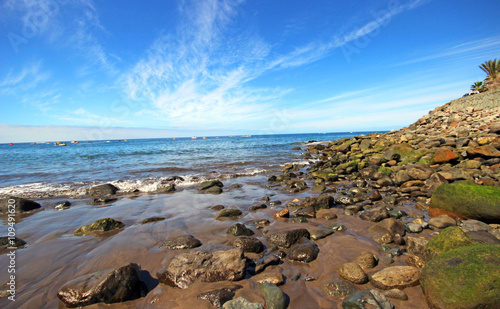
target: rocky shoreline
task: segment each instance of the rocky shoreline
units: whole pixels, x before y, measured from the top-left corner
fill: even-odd
[[[164,198],[123,195],[111,184],[91,188],[88,200],[50,204],[61,210],[61,214],[80,211],[71,218],[78,218],[47,241],[59,252],[65,251],[65,241],[78,241],[77,253],[94,252],[94,262],[85,261],[83,269],[70,259],[55,266],[60,276],[47,275],[45,280],[52,278],[46,306],[51,308],[60,299],[59,306],[100,308],[100,303],[131,308],[182,308],[193,306],[200,308],[493,308],[500,303],[500,116],[500,104],[492,107],[471,106],[456,110],[452,102],[437,108],[408,127],[390,133],[363,135],[326,143],[310,143],[294,151],[304,151],[304,158],[315,158],[314,163],[308,166],[288,164],[281,174],[257,181],[250,178],[243,184],[234,181],[209,181],[202,183],[194,190],[176,191],[175,184],[165,185]],[[44,252],[36,246],[48,237],[39,235],[16,242],[27,246],[26,256],[32,258]],[[39,212],[40,203],[16,198],[16,211],[29,213]],[[73,206],[74,202],[94,207],[96,220],[84,217],[83,207]],[[34,292],[30,282],[24,282],[25,304]],[[197,213],[182,214],[183,204],[191,204]],[[9,199],[4,199],[0,207],[2,213],[6,212]],[[0,298],[3,307],[10,305],[5,298]],[[1,259],[2,267],[8,260]]]

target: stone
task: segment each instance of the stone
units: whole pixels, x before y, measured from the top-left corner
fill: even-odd
[[[447,215],[439,215],[441,216],[434,217],[430,219],[429,220],[428,222],[430,226],[441,229],[444,228],[451,226],[455,226],[457,225],[456,220],[452,218]]]
[[[266,209],[267,207],[267,205],[265,204],[261,204],[257,205],[254,205],[249,207],[249,211],[256,211],[262,209]]]
[[[442,164],[448,162],[453,161],[459,158],[459,156],[455,153],[447,148],[440,148],[434,153],[433,162],[436,164]]]
[[[225,309],[264,309],[264,307],[259,303],[252,303],[241,297],[238,298],[233,300],[228,301],[224,304],[222,308]]]
[[[334,231],[330,229],[326,228],[317,228],[319,229],[314,229],[309,232],[310,234],[310,238],[313,240],[318,240],[326,237],[334,233]]]
[[[109,304],[123,302],[140,298],[145,296],[147,292],[147,287],[140,279],[141,268],[136,263],[130,263],[113,270],[105,270],[76,278],[65,284],[57,294],[58,298],[69,308],[81,307],[99,303]]]
[[[23,247],[26,243],[26,241],[16,237],[11,237],[3,236],[5,237],[0,237],[0,248],[4,248],[5,249],[9,247],[14,248]]]
[[[360,219],[367,221],[376,222],[378,222],[386,218],[389,218],[390,216],[386,207],[384,206],[378,206],[380,207],[375,207],[365,211],[360,215]]]
[[[475,244],[471,239],[463,230],[458,227],[448,227],[443,230],[436,236],[429,241],[424,250],[424,259],[428,261],[439,255],[451,250],[470,245]]]
[[[316,216],[316,212],[314,208],[312,207],[307,207],[305,208],[299,209],[293,213],[296,217],[315,218]]]
[[[287,208],[283,208],[283,209],[279,211],[274,214],[273,218],[277,219],[278,218],[288,218],[289,216],[289,209]]]
[[[320,193],[326,190],[326,186],[322,184],[314,184],[311,190],[312,192],[316,193]]]
[[[281,260],[281,256],[277,254],[266,254],[261,258],[257,260],[256,259],[253,263],[255,267],[252,272],[252,269],[250,269],[250,272],[256,274],[261,272],[267,268],[267,266],[273,265],[277,265],[279,264]]]
[[[222,308],[223,304],[230,300],[232,300],[235,295],[235,291],[238,289],[242,288],[242,286],[238,285],[234,286],[231,286],[231,287],[214,290],[209,291],[202,293],[197,296],[197,298],[209,301],[213,307],[218,308]]]
[[[352,284],[346,281],[342,280],[333,280],[326,282],[323,286],[323,291],[329,296],[333,298],[337,298],[346,296],[355,292],[356,291],[356,287]]]
[[[342,303],[342,308],[345,309],[393,309],[394,305],[385,297],[385,295],[378,291],[373,289],[369,289],[367,290],[357,291],[346,298]]]
[[[411,180],[411,178],[406,170],[398,170],[400,171],[396,172],[395,179],[396,184],[399,185],[400,185],[410,180]]]
[[[336,196],[334,199],[334,203],[337,204],[348,205],[352,205],[354,203],[352,198],[348,196],[344,195],[339,195],[341,196]]]
[[[367,200],[374,201],[378,201],[382,199],[382,197],[379,191],[377,190],[372,190],[365,195],[360,198],[361,201],[365,201]]]
[[[411,233],[419,233],[423,231],[423,229],[422,225],[414,223],[408,223],[406,226],[407,231],[409,231]]]
[[[378,259],[374,256],[374,254],[368,251],[364,251],[359,256],[358,255],[354,261],[356,263],[364,270],[370,269],[374,268],[377,264],[378,263]]]
[[[282,248],[289,248],[303,237],[309,238],[310,236],[309,232],[305,229],[288,229],[290,230],[276,231],[278,232],[269,233],[266,237],[267,242],[269,246],[276,246]]]
[[[115,220],[111,218],[103,218],[105,219],[100,219],[95,221],[92,223],[78,228],[74,231],[74,235],[77,236],[83,236],[96,232],[105,232],[117,229],[120,229],[124,227],[124,225],[122,222]]]
[[[162,186],[158,188],[156,192],[161,193],[172,193],[176,191],[176,189],[175,184],[167,184],[169,185]]]
[[[328,226],[327,228],[331,229],[335,232],[345,232],[347,230],[346,226],[338,223],[334,223],[334,224]]]
[[[219,220],[227,218],[232,218],[240,216],[242,214],[241,210],[237,209],[223,209],[216,215],[215,219]]]
[[[333,210],[327,209],[321,209],[316,212],[316,218],[327,220],[334,220],[338,218],[338,217],[334,212]]]
[[[41,207],[39,203],[29,200],[21,198],[10,196],[8,196],[0,201],[0,214],[4,214],[9,213],[9,208],[10,205],[14,205],[14,212],[17,213],[22,213],[37,209]],[[11,210],[13,208],[11,207],[10,207]]]
[[[260,274],[253,277],[254,280],[260,284],[266,283],[271,283],[275,285],[280,285],[284,284],[284,277],[282,273],[275,271],[270,273],[266,272]]]
[[[186,236],[181,236],[177,237],[167,240],[160,245],[160,248],[175,250],[190,249],[194,248],[199,247],[202,245],[201,241],[200,241],[191,235],[184,235]]]
[[[232,226],[226,231],[226,234],[234,236],[251,236],[255,234],[255,233],[244,225],[239,223],[237,223]]]
[[[448,180],[438,173],[434,173],[426,182],[426,186],[428,194],[426,195],[429,197],[431,196],[436,189],[440,186],[444,184],[448,184]]]
[[[495,157],[500,157],[500,151],[496,149],[493,145],[484,145],[486,146],[482,146],[471,148],[473,149],[470,148],[466,151],[472,156],[480,156],[488,158]]]
[[[263,251],[264,247],[264,246],[260,240],[254,237],[242,236],[232,239],[229,245],[239,248],[243,250],[243,252],[248,252],[259,253]]]
[[[293,245],[290,249],[288,256],[289,260],[297,261],[305,263],[308,263],[316,259],[319,253],[319,248],[315,243],[311,241],[306,238],[302,238],[300,242]]]
[[[156,216],[154,217],[150,217],[145,219],[141,221],[141,224],[145,224],[155,222],[162,221],[166,219],[165,217],[160,217]]]
[[[426,264],[421,273],[421,285],[428,303],[433,308],[455,308],[459,309],[478,308],[497,308],[500,303],[500,291],[499,287],[500,277],[500,245],[479,244],[459,248],[446,252],[441,255],[436,257]]]
[[[62,201],[55,204],[54,208],[59,211],[67,209],[69,209],[71,205],[72,204],[68,201]]]
[[[187,252],[182,253],[174,257],[168,266],[158,271],[157,276],[160,283],[179,288],[185,289],[198,280],[203,282],[234,281],[239,280],[244,278],[246,265],[246,261],[243,256],[243,251],[238,248],[217,244],[208,244]]]
[[[206,181],[201,183],[198,188],[199,191],[203,191],[213,187],[217,187],[221,188],[224,186],[222,182],[218,180],[209,180],[211,181]]]
[[[357,284],[364,284],[368,282],[368,278],[367,276],[361,267],[356,263],[354,263],[350,262],[352,263],[347,263],[343,264],[339,270],[339,275],[344,279],[350,282]]]
[[[87,204],[92,205],[103,205],[110,204],[118,200],[117,198],[109,197],[97,197],[95,198],[94,198]]]
[[[388,298],[390,298],[403,301],[407,301],[408,299],[408,297],[402,290],[398,289],[391,289],[383,292],[384,295]]]
[[[463,222],[461,227],[465,232],[478,231],[485,231],[490,232],[493,228],[489,225],[483,222],[476,220],[474,220],[470,219],[472,220],[467,220]]]
[[[307,197],[302,200],[300,204],[301,208],[305,208],[310,207],[314,208],[314,210],[324,209],[328,209],[332,207],[334,202],[334,198],[332,196],[328,195],[321,195],[319,196],[315,196]]]
[[[425,251],[424,250],[428,243],[428,241],[424,239],[413,237],[407,237],[406,241],[407,247],[406,245],[406,250],[411,253],[417,254],[421,254]]]
[[[408,266],[392,266],[379,271],[370,276],[370,282],[374,287],[385,290],[394,289],[403,289],[408,287],[415,286],[419,284],[420,272],[416,267]]]
[[[226,208],[224,207],[226,206],[220,205],[216,205],[209,208],[216,211],[219,211]]]
[[[426,263],[422,256],[420,255],[412,254],[408,254],[405,260],[407,265],[410,266],[412,266],[418,268],[422,268],[424,267]]]
[[[286,309],[286,299],[285,295],[281,289],[277,285],[270,283],[266,282],[261,285],[259,289],[263,293],[266,303],[266,309]]]
[[[89,190],[89,195],[92,196],[104,196],[115,195],[119,189],[115,186],[111,184],[107,183],[109,184],[104,184],[92,187]]]
[[[500,223],[500,187],[482,186],[466,183],[453,183],[440,186],[436,189],[432,195],[430,204],[429,213],[432,217],[443,214],[447,214],[453,217],[463,219],[473,219],[482,221],[488,223]]]
[[[214,186],[210,187],[208,189],[202,190],[203,193],[214,194],[221,194],[223,191],[222,187],[217,186]]]

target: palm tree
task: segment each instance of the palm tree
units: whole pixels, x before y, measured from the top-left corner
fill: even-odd
[[[482,81],[477,81],[479,82],[475,82],[472,86],[471,84],[471,91],[477,91],[481,92],[485,90],[485,86]]]
[[[496,59],[487,61],[479,66],[480,69],[484,71],[487,75],[487,77],[485,81],[489,84],[493,83],[500,80],[500,61],[499,61],[495,58]]]

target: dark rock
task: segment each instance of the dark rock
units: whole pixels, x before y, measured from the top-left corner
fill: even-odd
[[[254,237],[241,236],[232,240],[229,244],[230,245],[241,249],[245,252],[250,252],[259,253],[263,251],[264,247],[264,246],[260,240]]]
[[[370,276],[370,280],[371,284],[377,288],[385,290],[393,289],[395,288],[399,289],[403,289],[407,287],[415,286],[419,284],[420,272],[417,268],[410,266],[393,266],[381,270]]]
[[[492,230],[493,228],[487,224],[483,222],[476,220],[467,220],[463,222],[461,227],[465,232],[480,231],[484,231],[488,232]]]
[[[115,220],[111,218],[103,218],[105,219],[101,219],[97,220],[90,224],[80,227],[74,231],[74,235],[77,236],[82,236],[90,234],[94,232],[104,232],[122,228],[125,226],[122,222]]]
[[[197,296],[197,298],[209,301],[214,308],[222,308],[223,304],[230,300],[232,300],[235,295],[235,291],[243,287],[239,285],[235,285],[237,286],[231,286],[231,287],[214,290],[209,291],[202,293]]]
[[[141,224],[145,224],[149,223],[154,222],[162,221],[166,219],[165,217],[160,217],[157,216],[153,217],[147,218],[141,221]]]
[[[281,259],[280,255],[274,254],[266,254],[261,258],[253,262],[254,270],[250,269],[250,272],[256,274],[261,272],[268,266],[273,265],[277,265],[280,263]]]
[[[264,204],[260,204],[258,205],[254,205],[249,207],[249,211],[256,211],[262,209],[266,209],[267,207],[268,206]]]
[[[191,235],[184,235],[186,236],[181,236],[166,240],[160,246],[160,248],[175,250],[190,249],[194,248],[199,247],[202,245],[201,241],[200,241]]]
[[[306,238],[303,238],[300,243],[296,243],[291,247],[289,252],[288,257],[291,260],[307,263],[311,262],[317,258],[319,252],[319,248],[315,243],[311,241]]]
[[[54,207],[56,210],[64,210],[70,208],[71,204],[69,201],[61,201],[57,203],[56,204]]]
[[[208,244],[187,252],[182,253],[174,257],[167,268],[161,269],[157,274],[158,280],[162,283],[174,287],[184,289],[198,280],[203,282],[232,281],[243,279],[245,272],[246,263],[241,249],[219,244]]]
[[[345,309],[392,309],[395,307],[385,296],[385,295],[378,291],[373,289],[367,289],[369,290],[364,290],[353,293],[342,302],[342,308]]]
[[[329,228],[336,232],[345,232],[347,230],[346,226],[338,223],[334,223],[334,224],[328,226],[328,228]]]
[[[280,231],[271,233],[266,236],[266,239],[269,246],[276,246],[282,248],[290,248],[294,244],[301,238],[304,237],[309,238],[310,236],[309,232],[305,229],[292,229],[288,230]]]
[[[323,285],[323,289],[325,293],[329,296],[333,298],[336,298],[346,296],[355,292],[356,291],[356,287],[352,284],[348,282],[341,280],[332,280],[327,282]]]
[[[351,197],[343,195],[344,196],[336,196],[334,199],[334,201],[336,204],[351,205],[354,203],[353,199]]]
[[[237,209],[223,209],[216,215],[215,219],[220,220],[224,218],[231,218],[240,216],[242,214],[241,210]]]
[[[313,240],[318,240],[326,237],[334,233],[334,231],[330,229],[326,228],[317,228],[319,229],[314,229],[310,231],[310,238]]]
[[[367,221],[376,222],[378,222],[386,218],[390,218],[387,208],[384,206],[380,206],[368,210],[363,212],[360,216],[360,219]]]
[[[436,257],[426,264],[421,273],[421,284],[428,303],[433,308],[457,308],[461,309],[470,308],[497,308],[500,303],[500,291],[499,287],[500,277],[500,245],[479,244],[459,248],[451,250]]]
[[[266,308],[269,309],[282,309],[286,308],[286,299],[285,295],[281,289],[277,286],[274,284],[266,282],[261,285],[259,289],[263,294],[266,301]]]
[[[334,200],[332,196],[328,195],[322,195],[318,196],[315,196],[307,197],[302,200],[300,204],[301,208],[304,208],[311,207],[315,210],[324,209],[328,209],[332,207],[333,205]]]
[[[497,239],[495,236],[488,232],[484,231],[469,231],[467,233],[473,242],[483,244],[500,244],[500,239]]]
[[[334,220],[338,217],[333,210],[326,209],[322,209],[316,212],[316,217],[321,219],[330,220]]]
[[[245,225],[238,223],[236,223],[236,224],[232,226],[227,230],[226,234],[232,235],[235,236],[251,236],[255,234],[252,230],[248,229]]]
[[[312,207],[308,207],[300,209],[299,209],[293,213],[294,215],[298,217],[315,218],[316,216],[316,212],[314,208]]]
[[[92,187],[89,190],[89,195],[92,196],[104,196],[115,195],[116,193],[119,189],[115,186],[111,184],[107,183],[109,184],[104,184]]]
[[[363,270],[357,263],[354,263],[350,262],[352,263],[347,263],[343,264],[341,268],[339,270],[339,275],[344,279],[350,282],[357,284],[363,284],[368,282],[368,278],[364,271]]]
[[[199,191],[203,191],[213,187],[215,187],[213,186],[221,188],[224,186],[222,182],[218,180],[209,180],[211,181],[206,181],[201,183],[198,188]]]
[[[140,279],[140,268],[136,263],[131,263],[111,271],[107,270],[80,277],[73,280],[64,285],[57,295],[67,307],[72,308],[86,306],[98,303],[104,303],[108,304],[129,301],[145,296],[147,289],[145,284]]]
[[[92,205],[101,205],[110,204],[118,200],[117,198],[105,197],[97,197],[95,198],[94,198],[87,204]]]
[[[12,207],[10,207],[11,211],[13,211],[16,213],[22,213],[30,211],[36,209],[40,208],[42,206],[40,204],[33,201],[21,198],[10,196],[9,196],[5,198],[0,202],[0,214],[10,213],[9,212],[9,206],[11,205],[15,205],[14,211]]]
[[[163,186],[159,188],[158,188],[157,192],[160,193],[172,193],[176,191],[176,189],[175,184],[168,184],[170,185]]]
[[[216,211],[219,211],[225,209],[225,206],[221,205],[216,205],[209,208]]]
[[[274,207],[278,206],[282,204],[281,201],[277,200],[273,201],[270,201],[269,204],[270,207]]]
[[[19,247],[23,247],[26,243],[25,241],[19,238],[15,237],[11,238],[12,237],[3,236],[5,237],[0,237],[0,248],[5,248],[12,247],[16,248]]]
[[[374,201],[378,201],[382,199],[382,197],[379,191],[377,190],[373,190],[368,193],[360,198],[361,201],[365,201],[367,200]]]
[[[221,187],[217,186],[214,186],[210,187],[208,189],[202,190],[202,192],[210,194],[221,194],[223,191]]]

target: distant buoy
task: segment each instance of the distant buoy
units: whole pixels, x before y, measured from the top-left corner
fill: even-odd
[[[176,138],[173,138],[173,140],[176,140]]]

